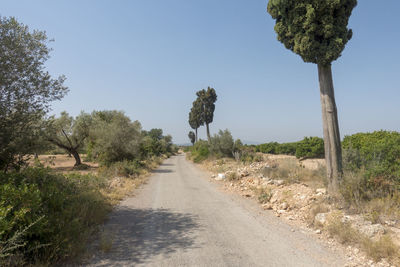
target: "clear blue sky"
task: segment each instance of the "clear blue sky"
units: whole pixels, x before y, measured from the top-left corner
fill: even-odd
[[[279,141],[294,141],[307,136],[322,136],[322,128],[317,69],[315,65],[304,63],[298,55],[292,53],[276,40],[276,35],[273,30],[274,22],[266,11],[266,0],[88,0],[37,0],[2,0],[1,16],[14,16],[32,29],[45,30],[50,38],[56,41],[50,44],[54,50],[47,65],[53,75],[65,74],[70,92],[61,102],[54,103],[53,112],[58,113],[64,110],[75,116],[82,110],[86,111],[110,109],[124,110],[133,120],[140,120],[144,129],[159,128],[172,135],[176,143],[188,143],[187,134],[190,128],[187,122],[189,111],[197,90],[211,86],[216,89],[218,96],[214,120],[210,131],[228,128],[236,138],[258,142]],[[334,83],[342,136],[362,131],[385,130],[400,130],[400,23],[399,18],[400,0],[359,0],[348,25],[354,30],[353,39],[349,42],[341,58],[333,64]],[[199,132],[205,137],[204,126]]]

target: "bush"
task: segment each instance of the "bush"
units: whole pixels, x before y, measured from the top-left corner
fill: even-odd
[[[382,131],[378,131],[371,133],[360,133],[345,137],[343,141],[344,155],[344,166],[345,170],[353,172],[361,173],[362,185],[366,191],[370,193],[371,197],[377,197],[389,194],[390,195],[400,190],[400,133],[396,132]]]
[[[113,177],[131,177],[139,175],[141,170],[144,166],[144,164],[139,161],[133,161],[123,160],[125,161],[121,161],[113,163],[109,166],[101,169],[101,174],[106,176]]]
[[[99,192],[99,188],[105,187],[105,180],[94,176],[74,174],[68,176],[51,173],[48,169],[38,168],[30,168],[18,173],[14,172],[0,174],[0,214],[1,218],[0,225],[0,245],[11,241],[16,233],[24,233],[19,242],[22,246],[16,247],[14,251],[9,251],[9,257],[19,254],[26,263],[43,263],[56,262],[67,257],[73,258],[85,249],[85,242],[91,232],[95,229],[94,226],[102,222],[110,208],[103,196]],[[7,262],[7,258],[3,258],[3,263]]]
[[[296,155],[297,143],[283,143],[278,146],[276,152],[277,154]]]
[[[191,157],[194,162],[197,163],[201,162],[205,160],[209,157],[210,153],[208,142],[201,140],[197,142],[196,142],[194,146],[191,149]]]
[[[100,111],[92,113],[93,121],[93,126],[91,130],[90,139],[92,143],[93,150],[92,152],[101,163],[108,165],[118,161],[129,160],[133,160],[139,158],[142,139],[141,126],[139,122],[137,121],[132,122],[123,112],[115,111]]]
[[[280,144],[276,142],[272,142],[256,146],[256,151],[259,152],[273,154],[277,154],[294,155],[298,158],[324,158],[324,142],[322,138],[316,137],[306,137],[301,141],[288,143],[284,143]]]
[[[295,154],[297,158],[324,158],[324,141],[322,138],[316,137],[305,137],[303,140],[297,143],[296,148]]]
[[[273,142],[269,143],[263,144],[256,146],[256,152],[260,152],[270,154],[276,154],[278,153],[278,149],[279,143],[275,142]]]
[[[225,131],[220,130],[218,134],[214,135],[211,139],[210,152],[214,155],[218,157],[233,157],[233,153],[235,145],[233,138],[229,130],[223,130]]]

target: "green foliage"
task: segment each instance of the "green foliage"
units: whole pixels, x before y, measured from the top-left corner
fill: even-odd
[[[101,174],[104,175],[111,177],[133,177],[139,175],[144,166],[144,163],[140,161],[133,161],[123,160],[125,161],[120,161],[113,163],[107,167],[102,169],[101,170]]]
[[[103,221],[110,207],[99,192],[99,188],[105,187],[105,180],[93,176],[73,174],[68,176],[53,174],[48,169],[34,168],[29,168],[21,172],[0,173],[0,244],[10,243],[17,233],[24,233],[18,237],[20,246],[9,252],[11,255],[18,254],[23,255],[24,260],[31,263],[40,262],[55,262],[66,257],[73,257],[84,249],[86,239],[93,230],[95,225]]]
[[[233,155],[234,150],[235,146],[233,138],[229,130],[223,130],[225,131],[220,130],[218,134],[216,134],[211,138],[210,151],[212,154],[218,157],[232,157]]]
[[[297,155],[296,154],[296,153],[298,142],[293,142],[291,143],[287,143],[279,144],[276,149],[276,154]]]
[[[362,198],[368,198],[377,197],[388,194],[393,194],[393,192],[400,190],[400,133],[396,132],[382,131],[376,131],[372,133],[360,133],[345,137],[342,144],[344,149],[344,169],[357,174],[358,179],[357,183],[346,181],[346,187],[352,188],[362,195]]]
[[[271,154],[277,154],[279,143],[275,142],[271,142],[269,143],[261,144],[256,146],[256,151],[259,152]]]
[[[191,110],[189,114],[189,123],[192,129],[197,129],[201,126],[204,125],[203,106],[200,99],[198,97],[193,103]]]
[[[276,142],[274,142],[258,145],[255,148],[257,152],[272,154],[277,154],[294,155],[298,158],[324,158],[324,142],[322,138],[316,137],[306,137],[301,141],[289,143],[284,143],[280,144]]]
[[[196,137],[194,132],[192,131],[190,131],[188,135],[189,138],[191,143],[194,145],[195,141],[196,141]]]
[[[214,113],[215,109],[215,103],[217,100],[217,96],[216,92],[214,88],[208,87],[207,90],[203,89],[197,92],[196,95],[198,96],[198,100],[195,101],[200,105],[200,109],[202,113],[202,116],[204,123],[209,124],[213,122]]]
[[[305,137],[302,141],[298,142],[296,146],[296,152],[295,154],[297,158],[324,158],[324,141],[322,138],[316,137]]]
[[[263,161],[263,157],[260,155],[255,153],[251,150],[246,149],[242,149],[240,160],[245,163],[261,162]]]
[[[201,140],[195,143],[195,144],[191,149],[191,157],[194,162],[197,163],[201,162],[207,159],[210,155],[210,151],[208,142]]]
[[[284,44],[286,48],[301,56],[304,61],[324,65],[328,65],[333,61],[340,57],[345,46],[352,36],[352,31],[347,29],[348,21],[353,9],[357,4],[357,0],[279,0],[269,0],[267,9],[272,18],[276,20],[275,30],[278,35],[278,40]]]
[[[141,125],[138,121],[132,122],[123,112],[117,111],[96,111],[92,113],[93,125],[90,134],[90,140],[93,145],[93,155],[102,163],[108,165],[114,162],[126,160],[133,160],[138,158],[140,154],[142,138]]]
[[[75,166],[77,166],[81,164],[78,152],[84,148],[85,140],[89,137],[90,129],[92,125],[92,119],[91,115],[83,112],[78,116],[74,118],[65,111],[61,113],[60,117],[56,118],[52,116],[46,120],[45,138],[50,142],[59,148],[63,149],[65,153],[74,154],[75,157],[77,157]]]
[[[144,135],[147,135],[148,136],[154,140],[159,140],[163,139],[163,130],[158,128],[154,128],[147,132],[148,131],[143,131]]]
[[[41,133],[42,126],[41,119],[44,114],[49,110],[49,106],[52,101],[61,99],[67,91],[67,88],[63,85],[65,78],[61,76],[54,80],[45,69],[45,63],[49,58],[48,38],[44,32],[40,31],[29,31],[28,27],[20,23],[14,18],[0,17],[0,75],[1,79],[0,86],[0,170],[17,169],[28,159],[24,155],[31,154],[37,151]]]
[[[176,150],[172,143],[172,138],[170,135],[164,136],[162,129],[153,129],[148,132],[143,131],[142,135],[144,136],[142,141],[141,148],[142,159],[151,156],[160,156],[163,154],[168,154],[170,155],[176,153]]]

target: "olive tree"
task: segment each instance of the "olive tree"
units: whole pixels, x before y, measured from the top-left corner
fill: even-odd
[[[42,125],[41,120],[44,115],[49,109],[52,101],[61,99],[66,93],[67,89],[64,85],[65,77],[52,78],[50,74],[45,70],[45,63],[49,58],[49,54],[51,50],[48,46],[49,41],[44,31],[30,31],[28,27],[19,22],[14,18],[0,17],[0,136],[0,169],[5,171],[12,167],[17,168],[27,160],[26,155],[34,153],[36,149],[36,141],[41,132]]]
[[[209,144],[211,141],[211,137],[209,128],[209,124],[213,122],[214,113],[215,109],[215,103],[217,100],[217,96],[216,92],[214,88],[208,87],[207,90],[203,89],[197,92],[196,95],[198,96],[198,100],[201,106],[200,107],[201,112],[203,121],[206,125],[207,136]]]
[[[63,149],[74,157],[75,161],[75,166],[78,166],[82,164],[79,152],[83,147],[85,143],[85,141],[89,136],[92,120],[91,115],[82,112],[80,115],[75,118],[71,116],[66,112],[62,112],[60,117],[56,118],[53,116],[48,119],[47,122],[46,132],[47,140],[58,147]]]
[[[334,193],[338,191],[338,187],[342,174],[342,161],[340,137],[336,103],[335,101],[331,65],[332,62],[339,58],[347,43],[352,38],[352,30],[347,28],[349,19],[353,9],[357,4],[357,0],[269,0],[267,9],[272,18],[276,20],[276,24],[274,28],[278,36],[278,40],[284,44],[286,48],[301,56],[302,60],[306,62],[317,64],[319,78],[324,138],[325,156],[327,169],[328,183],[328,190]]]
[[[114,111],[96,111],[92,113],[93,122],[91,127],[90,136],[90,144],[91,142],[93,156],[105,164],[108,165],[118,161],[139,159],[140,155],[141,145],[143,136],[142,135],[141,125],[139,121],[133,121],[122,112],[113,110]]]

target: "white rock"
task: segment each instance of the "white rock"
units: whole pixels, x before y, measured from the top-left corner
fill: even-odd
[[[279,196],[278,192],[275,192],[272,196],[270,200],[271,203],[276,203],[278,200],[278,196]]]
[[[321,234],[321,230],[319,229],[318,229],[314,232],[317,234]]]
[[[288,208],[288,204],[285,202],[283,202],[280,206],[281,209],[283,210],[287,210]]]
[[[219,173],[217,177],[214,179],[220,181],[220,180],[224,180],[226,177],[226,175],[222,173]]]
[[[316,215],[314,219],[314,221],[322,225],[326,224],[327,219],[326,216],[327,218],[327,213],[320,213],[316,214]]]
[[[318,188],[320,189],[316,189],[316,193],[319,194],[326,194],[327,192],[325,188]]]
[[[380,224],[373,224],[371,225],[364,225],[358,228],[359,231],[363,234],[370,238],[374,237],[376,235],[382,235],[386,232],[385,231],[384,227]]]
[[[278,186],[279,186],[284,184],[284,181],[282,180],[274,180],[273,183]]]

